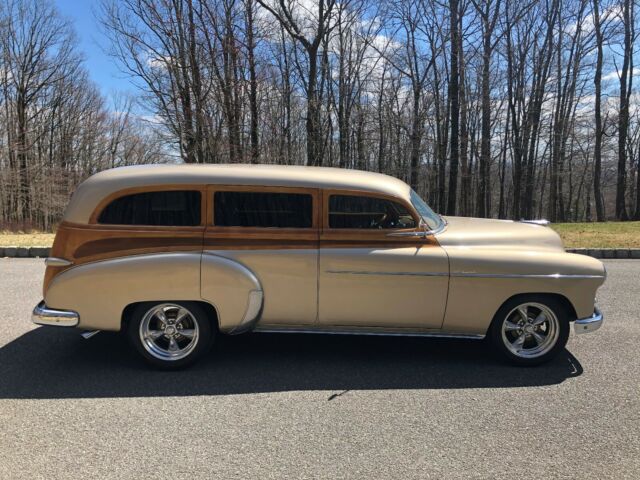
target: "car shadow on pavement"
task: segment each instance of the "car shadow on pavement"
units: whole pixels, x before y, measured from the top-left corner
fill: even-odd
[[[508,365],[497,360],[484,342],[442,339],[285,334],[248,334],[235,337],[219,336],[213,351],[190,369],[178,371],[159,371],[147,366],[129,347],[122,334],[103,332],[88,340],[81,339],[78,332],[42,327],[29,332],[0,348],[0,398],[31,398],[35,399],[218,395],[292,391],[331,390],[428,389],[530,387],[557,384],[582,373],[582,366],[566,349],[552,362],[536,368],[522,368]]]

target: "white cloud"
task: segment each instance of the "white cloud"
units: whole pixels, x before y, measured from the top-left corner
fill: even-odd
[[[613,5],[600,12],[600,23],[603,24],[607,22],[617,22],[622,20],[622,9],[620,5]],[[581,30],[585,33],[590,33],[594,30],[595,20],[593,15],[591,12],[582,22]],[[575,33],[578,24],[574,22],[565,27],[565,31],[571,34]]]
[[[619,71],[615,70],[603,75],[602,80],[604,81],[615,80],[619,80],[620,76],[620,75]],[[634,77],[640,75],[640,67],[635,67],[632,74]]]

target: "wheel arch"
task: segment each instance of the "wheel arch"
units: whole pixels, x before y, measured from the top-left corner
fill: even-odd
[[[159,299],[160,300],[147,301],[149,300],[133,302],[125,306],[121,315],[121,331],[125,331],[132,318],[133,313],[138,306],[142,304],[149,304],[149,305],[166,302],[171,303],[180,303],[185,302],[198,304],[200,306],[206,311],[213,327],[214,327],[217,332],[219,329],[219,319],[216,307],[209,302],[202,300],[193,300],[189,299],[181,300],[171,299],[173,300]]]
[[[524,293],[519,293],[511,296],[502,302],[494,314],[487,331],[492,327],[500,311],[509,303],[515,300],[522,300],[523,302],[532,297],[536,297],[539,299],[540,297],[553,299],[559,302],[566,310],[569,316],[569,321],[575,321],[577,318],[576,310],[569,298],[564,295],[559,293],[543,292],[528,292]]]

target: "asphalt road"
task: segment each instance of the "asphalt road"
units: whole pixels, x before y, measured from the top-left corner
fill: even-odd
[[[403,479],[454,478],[513,478],[640,479],[640,261],[606,261],[609,277],[598,297],[607,321],[597,333],[570,338],[568,349],[554,362],[542,367],[526,369],[502,365],[481,342],[420,339],[257,334],[223,339],[205,361],[184,372],[158,372],[143,366],[118,334],[101,334],[85,341],[74,331],[34,327],[30,322],[30,310],[39,299],[43,269],[42,260],[0,259],[0,478],[50,479],[61,478],[263,478],[398,478]]]

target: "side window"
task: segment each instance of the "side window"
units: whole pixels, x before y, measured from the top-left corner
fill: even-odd
[[[201,222],[201,193],[197,191],[158,191],[134,194],[117,198],[103,209],[98,219],[98,223],[106,224],[153,226],[198,226]]]
[[[222,191],[216,191],[214,195],[214,226],[266,227],[291,228],[311,228],[313,215],[312,198],[311,194],[258,192]]]
[[[416,227],[416,222],[406,207],[398,202],[372,197],[344,195],[331,195],[329,199],[329,227],[341,229],[379,229],[412,228]]]

